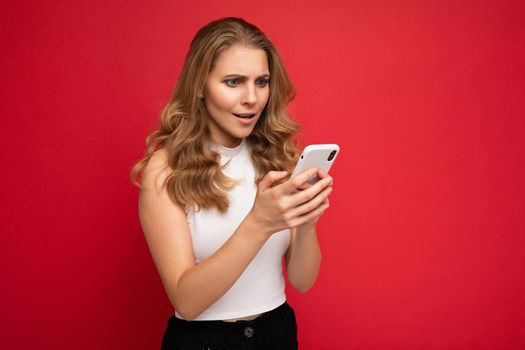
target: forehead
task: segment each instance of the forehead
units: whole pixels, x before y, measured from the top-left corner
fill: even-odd
[[[233,45],[220,53],[210,74],[217,75],[239,74],[248,76],[253,75],[258,75],[269,74],[268,61],[265,51],[257,47],[240,45]]]

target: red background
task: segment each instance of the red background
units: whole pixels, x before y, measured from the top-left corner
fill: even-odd
[[[525,225],[524,104],[525,88],[525,6],[523,1],[219,1],[202,2],[148,1],[5,1],[0,5],[1,147],[2,164],[1,229],[0,347],[4,349],[157,349],[171,308],[150,256],[137,219],[137,190],[128,182],[129,167],[143,155],[146,135],[157,125],[159,113],[174,85],[190,41],[197,29],[211,20],[229,15],[240,16],[258,25],[278,46],[299,93],[289,110],[303,126],[302,143],[336,142],[343,148],[332,172],[335,181],[331,207],[320,221],[319,236],[324,262],[316,285],[307,295],[294,292],[288,284],[288,297],[298,316],[300,349],[525,349]]]

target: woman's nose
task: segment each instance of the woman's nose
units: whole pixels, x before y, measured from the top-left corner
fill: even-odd
[[[248,84],[247,84],[244,91],[242,103],[245,104],[255,104],[257,101],[257,96],[255,87]]]

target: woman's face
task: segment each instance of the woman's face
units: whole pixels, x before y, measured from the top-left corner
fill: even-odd
[[[264,50],[250,46],[234,45],[224,50],[217,58],[215,64],[206,81],[203,93],[205,106],[210,116],[208,123],[212,139],[223,146],[232,148],[238,145],[242,139],[250,135],[268,101],[270,89],[269,84],[269,72],[267,56]]]

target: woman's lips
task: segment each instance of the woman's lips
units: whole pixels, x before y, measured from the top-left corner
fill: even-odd
[[[247,125],[251,125],[254,120],[256,120],[253,118],[257,115],[256,114],[246,115],[241,115],[233,113],[232,113],[237,119],[241,124]]]
[[[231,113],[234,115],[239,118],[245,119],[249,119],[253,118],[256,114],[239,114]]]

